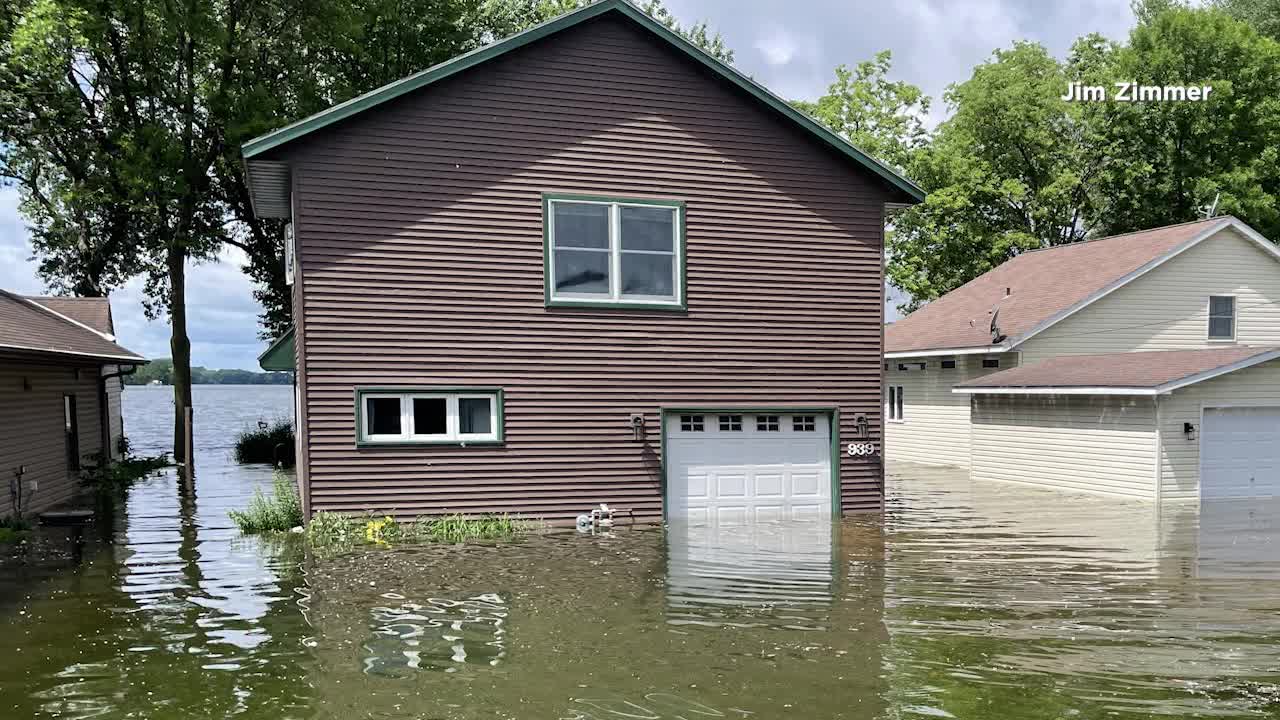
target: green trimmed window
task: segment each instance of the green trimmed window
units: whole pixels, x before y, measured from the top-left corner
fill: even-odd
[[[480,388],[363,388],[357,390],[356,406],[358,442],[362,445],[397,444],[461,444],[502,442],[503,436],[503,407],[501,390]]]
[[[546,195],[544,201],[546,302],[548,306],[608,306],[668,309],[683,309],[685,296],[684,205],[675,201],[614,199],[585,196]]]

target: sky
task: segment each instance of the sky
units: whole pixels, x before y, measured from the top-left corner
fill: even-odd
[[[823,93],[838,64],[854,64],[888,48],[893,54],[893,79],[915,83],[936,100],[930,118],[935,124],[947,116],[940,96],[948,85],[966,79],[974,66],[988,57],[992,51],[1020,39],[1038,41],[1061,57],[1078,36],[1094,31],[1122,40],[1133,23],[1128,0],[961,0],[666,0],[667,7],[686,24],[706,19],[734,51],[736,67],[787,99],[814,99]],[[257,338],[259,309],[251,294],[252,287],[240,270],[244,258],[237,249],[188,271],[189,332],[193,364],[211,368],[257,369],[256,358],[266,345]],[[0,188],[0,288],[33,295],[45,290],[35,271],[24,221],[19,214],[16,190]],[[120,343],[147,357],[168,357],[168,326],[164,320],[148,321],[142,312],[142,282],[136,279],[112,294],[113,317]]]

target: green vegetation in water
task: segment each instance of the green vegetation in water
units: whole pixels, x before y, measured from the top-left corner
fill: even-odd
[[[18,516],[11,515],[0,518],[0,544],[12,544],[21,541],[31,529],[30,523],[24,519]]]
[[[82,485],[93,490],[101,495],[114,495],[125,491],[139,480],[174,463],[167,454],[152,456],[141,456],[132,454],[127,437],[121,437],[119,447],[122,457],[116,460],[108,459],[104,453],[100,452],[85,456],[87,461],[81,472],[80,480]]]
[[[304,524],[301,503],[292,478],[280,471],[274,474],[272,494],[268,496],[258,488],[245,511],[233,510],[228,514],[243,534],[259,534],[275,532],[287,532]]]
[[[237,463],[270,463],[282,467],[293,467],[296,461],[295,454],[295,441],[292,423],[287,420],[279,419],[269,426],[242,431],[235,440],[234,455]]]
[[[354,518],[340,514],[321,511],[313,517],[307,527],[306,537],[313,548],[332,549],[364,543],[378,545],[387,545],[393,543],[437,542],[457,544],[470,541],[505,540],[535,528],[536,523],[503,515],[466,516],[459,514],[440,517],[425,517],[409,522],[400,522],[389,516],[369,518]]]

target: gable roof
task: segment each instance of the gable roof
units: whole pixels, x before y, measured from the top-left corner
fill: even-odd
[[[959,352],[996,352],[1009,350],[1226,228],[1232,228],[1280,260],[1280,249],[1234,216],[1180,224],[1024,253],[928,304],[886,328],[885,353],[891,357]],[[993,311],[999,310],[998,327],[1008,340],[994,345],[990,330]]]
[[[92,298],[45,296],[27,296],[28,299],[105,335],[114,336],[113,324],[109,299],[104,297]]]
[[[268,371],[292,371],[296,369],[295,346],[295,328],[291,327],[272,342],[270,346],[262,353],[258,357],[259,364],[262,369]]]
[[[103,333],[32,300],[0,289],[0,351],[63,355],[139,364],[146,363],[145,359],[117,344]]]
[[[1059,356],[957,384],[953,392],[965,394],[1120,394],[1143,395],[1166,394],[1176,389],[1280,357],[1280,347],[1231,346],[1197,350],[1129,352],[1078,356]]]
[[[792,106],[737,70],[715,58],[625,0],[600,0],[495,43],[482,47],[349,100],[242,144],[242,154],[247,164],[255,213],[260,210],[259,196],[268,194],[267,188],[254,192],[254,184],[278,190],[281,183],[287,188],[287,172],[279,162],[253,162],[256,158],[333,124],[556,33],[608,13],[614,13],[629,19],[748,94],[827,146],[867,169],[912,202],[923,201],[925,194],[921,189],[896,171],[867,154],[839,135]],[[263,213],[287,213],[287,200],[282,203],[277,192],[261,199]]]

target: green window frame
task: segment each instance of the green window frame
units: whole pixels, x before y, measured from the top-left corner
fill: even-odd
[[[543,197],[544,258],[544,293],[546,307],[610,308],[677,311],[687,310],[686,234],[685,229],[686,208],[684,201],[547,193]],[[640,210],[669,209],[672,214],[672,250],[647,248],[627,247],[623,230],[628,208]],[[556,217],[558,207],[573,205],[603,209],[607,236],[603,243],[562,245],[557,242]],[[602,288],[599,274],[594,279],[597,289],[575,292],[557,289],[557,251],[582,257],[601,256],[606,262]],[[671,260],[671,292],[662,294],[640,294],[627,292],[624,286],[628,263],[652,262],[660,266],[668,256]]]
[[[436,446],[474,446],[499,445],[505,442],[505,413],[503,389],[498,387],[386,386],[362,386],[355,389],[354,415],[357,447]],[[489,401],[488,428],[480,433],[475,430],[474,424],[481,415],[469,415],[464,408],[475,409],[481,400]],[[434,407],[443,409],[444,415],[433,420],[424,419],[423,423],[440,422],[440,426],[418,427],[420,413],[430,412]],[[388,422],[397,417],[394,428],[383,427],[380,431],[374,424],[375,406],[381,406],[382,419]]]

